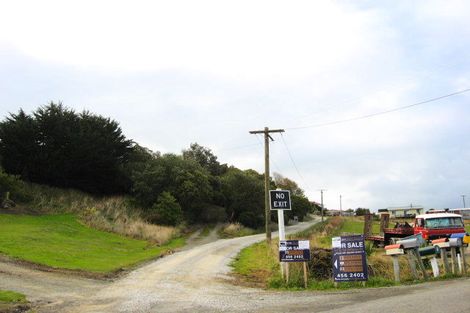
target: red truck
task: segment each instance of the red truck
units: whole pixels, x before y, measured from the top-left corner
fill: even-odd
[[[416,216],[414,227],[414,234],[421,233],[425,240],[431,240],[444,237],[450,237],[451,234],[458,233],[465,233],[465,226],[461,215],[450,213],[433,213],[431,214],[425,214]]]
[[[461,215],[450,213],[433,213],[429,214],[424,214],[416,216],[414,226],[407,223],[401,224],[397,223],[394,228],[384,228],[383,236],[367,236],[366,239],[372,241],[377,245],[383,244],[384,245],[389,245],[393,238],[402,238],[417,234],[421,234],[425,240],[432,240],[437,238],[448,237],[454,233],[465,233],[465,226]]]

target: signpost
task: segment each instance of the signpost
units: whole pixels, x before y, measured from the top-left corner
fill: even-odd
[[[355,235],[351,236],[332,237],[332,241],[333,255],[332,260],[333,272],[333,276],[335,284],[339,282],[358,281],[362,281],[364,282],[368,280],[367,260],[365,250],[364,235]]]
[[[285,240],[285,231],[284,214],[284,210],[291,210],[290,191],[286,190],[282,190],[278,189],[279,190],[269,190],[269,198],[270,206],[271,210],[277,210],[278,218],[279,240]],[[281,263],[281,273],[284,277],[284,269]],[[286,264],[286,272],[288,272],[288,264]]]
[[[285,233],[284,214],[283,210],[291,210],[291,206],[290,191],[288,190],[270,190],[269,193],[270,202],[270,206],[271,210],[277,210],[278,215],[279,235],[279,240],[285,240]]]
[[[291,210],[290,190],[270,190],[270,204],[271,210]]]
[[[307,262],[310,261],[310,244],[309,240],[280,240],[279,247],[279,252],[280,262],[303,262],[304,280],[304,285],[307,289],[307,283],[308,279],[307,274]],[[286,278],[288,284],[289,278],[289,274],[287,269]]]

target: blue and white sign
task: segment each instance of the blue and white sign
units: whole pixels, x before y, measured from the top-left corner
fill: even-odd
[[[309,240],[280,240],[279,244],[279,248],[280,262],[306,262],[310,261],[310,244]]]
[[[360,281],[367,281],[368,279],[367,261],[366,257],[364,237],[363,235],[355,235],[353,236],[349,236],[333,237],[332,239],[333,257],[332,255],[333,277],[335,282]]]

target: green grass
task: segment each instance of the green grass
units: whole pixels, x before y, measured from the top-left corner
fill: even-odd
[[[275,240],[269,249],[264,241],[250,246],[242,250],[232,264],[234,272],[244,277],[247,282],[258,282],[262,281],[268,288],[286,290],[305,290],[303,287],[303,273],[301,264],[290,264],[290,281],[288,285],[281,276],[278,259],[277,242]],[[308,229],[299,233],[287,237],[290,238],[313,238],[316,244],[316,247],[331,248],[331,237],[337,236],[347,233],[352,233],[361,234],[363,230],[363,222],[357,218],[345,218],[341,220],[328,219],[323,222],[314,225]],[[340,289],[363,288],[362,282],[357,282],[339,283],[337,287],[334,284],[331,279],[323,280],[309,278],[307,290],[331,290]],[[394,281],[380,277],[370,277],[364,287],[383,287],[396,285]],[[378,230],[379,224],[374,222],[373,227]]]
[[[107,273],[132,266],[140,262],[154,258],[170,250],[184,245],[184,239],[176,239],[163,246],[151,246],[147,241],[132,239],[111,233],[96,230],[80,224],[73,215],[47,215],[37,216],[0,214],[0,253],[15,258],[51,267],[100,273]]]
[[[266,271],[270,271],[277,266],[277,260],[274,258],[265,241],[263,241],[250,246],[242,250],[236,259],[231,264],[235,271],[240,274],[245,275],[250,275],[259,270]]]
[[[259,287],[268,287],[270,279],[275,276],[275,273],[279,271],[279,265],[277,257],[268,246],[265,241],[263,241],[250,246],[242,250],[235,260],[231,264],[234,272],[243,277],[243,279],[251,284],[251,285]]]
[[[289,285],[285,281],[281,276],[277,254],[273,253],[276,247],[276,242],[270,250],[264,241],[250,246],[242,250],[235,260],[231,264],[235,273],[243,276],[248,281],[252,283],[264,283],[268,288],[293,291],[298,290],[306,290],[303,286],[303,276],[301,268],[301,264],[290,263],[291,272]],[[342,289],[363,288],[362,282],[355,282],[339,283],[336,287],[332,280],[316,280],[310,278],[308,281],[307,290],[329,290]],[[375,287],[386,287],[396,285],[395,281],[377,277],[370,277],[364,286],[368,288]]]
[[[215,225],[205,225],[201,232],[199,236],[201,238],[207,237],[213,229],[214,229]]]
[[[394,281],[378,277],[370,277],[368,281],[366,281],[364,286],[361,282],[348,282],[338,283],[336,287],[332,280],[308,280],[307,288],[305,289],[303,286],[303,278],[298,278],[293,280],[287,285],[280,275],[278,275],[275,278],[271,279],[269,283],[269,287],[275,289],[295,291],[298,290],[324,290],[324,291],[352,289],[361,288],[367,288],[388,287],[398,285]]]
[[[0,290],[0,302],[11,303],[24,303],[26,302],[26,298],[25,295],[16,292],[5,290]]]

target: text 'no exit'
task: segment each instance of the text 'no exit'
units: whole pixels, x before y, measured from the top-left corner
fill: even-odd
[[[291,210],[291,206],[290,191],[286,190],[270,190],[270,204],[271,210]]]

